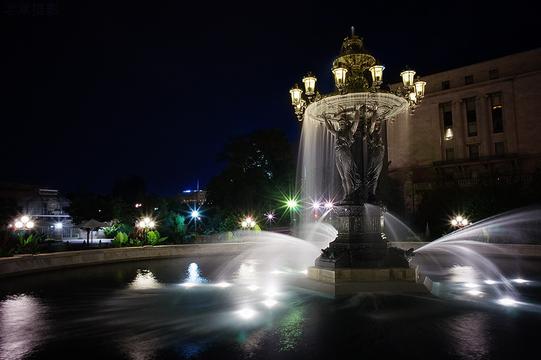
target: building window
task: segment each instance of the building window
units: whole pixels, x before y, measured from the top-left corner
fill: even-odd
[[[450,161],[454,160],[454,148],[445,148],[445,159],[446,161]]]
[[[470,160],[475,160],[479,159],[479,146],[478,144],[474,144],[472,145],[468,145],[469,157]]]
[[[499,73],[498,69],[490,69],[489,72],[489,79],[491,80],[498,79],[499,77]]]
[[[490,94],[490,103],[491,109],[492,127],[493,133],[499,133],[503,132],[503,106],[501,93]]]
[[[446,103],[440,104],[440,107],[442,115],[443,124],[444,136],[445,140],[451,140],[453,137],[452,126],[453,128],[452,110],[452,106],[451,102]]]
[[[477,128],[476,105],[476,101],[475,96],[471,98],[465,99],[466,112],[467,128],[467,133],[469,137],[473,136],[477,136]]]
[[[465,85],[473,84],[474,80],[474,79],[473,75],[468,75],[466,76],[465,77]]]
[[[504,142],[495,142],[494,145],[495,155],[498,156],[503,156],[505,153]]]
[[[450,82],[451,81],[447,80],[445,82],[444,80],[441,84],[442,88],[442,90],[444,90],[450,89]]]

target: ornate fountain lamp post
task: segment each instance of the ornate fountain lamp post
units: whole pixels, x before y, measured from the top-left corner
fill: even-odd
[[[316,78],[310,74],[303,78],[304,91],[296,85],[290,90],[292,104],[298,120],[303,122],[303,126],[323,125],[334,139],[334,154],[336,170],[340,176],[342,188],[342,200],[333,206],[331,222],[338,231],[338,236],[316,261],[316,268],[334,269],[342,267],[357,268],[397,266],[389,261],[387,245],[383,233],[381,217],[382,211],[380,206],[370,206],[375,200],[377,184],[383,166],[386,148],[386,122],[397,115],[408,110],[412,111],[421,101],[424,96],[426,82],[415,78],[416,71],[408,69],[401,72],[402,85],[393,90],[383,84],[383,73],[385,68],[364,48],[363,39],[357,36],[352,27],[352,33],[343,42],[339,56],[333,62],[332,69],[336,90],[329,94],[323,95],[316,91]]]

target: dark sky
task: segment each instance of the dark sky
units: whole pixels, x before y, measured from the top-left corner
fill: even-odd
[[[404,14],[408,2],[395,3],[379,1],[377,7],[367,8],[365,1],[329,2],[324,6],[313,2],[295,6],[295,2],[257,1],[237,5],[229,0],[217,5],[210,1],[120,1],[4,0],[0,16],[1,42],[0,76],[1,166],[0,180],[52,186],[68,192],[80,189],[108,192],[115,177],[132,174],[144,176],[151,191],[166,195],[194,186],[198,178],[203,186],[220,168],[215,159],[227,138],[261,128],[276,127],[284,129],[292,142],[298,139],[298,127],[289,102],[289,88],[309,70],[315,73],[324,92],[331,89],[331,64],[352,24],[364,38],[366,47],[386,65],[385,80],[398,83],[401,67],[408,65],[423,75],[541,46],[539,26],[535,9],[515,1],[502,6],[495,2],[479,5],[456,2],[433,2],[429,5],[414,7]]]

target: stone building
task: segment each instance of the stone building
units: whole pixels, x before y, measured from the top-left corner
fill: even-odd
[[[541,169],[541,48],[422,77],[427,82],[425,98],[412,115],[399,119],[388,125],[388,143],[389,175],[403,185],[404,202],[407,213],[414,213],[426,191],[438,186],[452,186],[467,187],[495,181],[525,185],[532,179],[532,175]]]

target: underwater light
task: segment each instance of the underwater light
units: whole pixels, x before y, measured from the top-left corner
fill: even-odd
[[[271,308],[275,306],[278,302],[275,300],[271,298],[270,298],[268,299],[267,299],[262,302],[267,308]]]
[[[512,280],[513,282],[521,284],[527,283],[530,281],[521,278],[517,278]]]
[[[468,294],[474,296],[479,296],[483,294],[481,291],[477,290],[469,290],[465,292]]]
[[[509,297],[505,297],[498,300],[497,303],[501,305],[510,307],[513,306],[517,306],[517,302],[513,299]]]
[[[213,285],[220,288],[226,288],[231,286],[233,285],[227,282],[220,282]]]
[[[257,312],[250,308],[243,308],[237,311],[237,315],[241,318],[245,320],[248,320],[254,318],[257,314]]]

